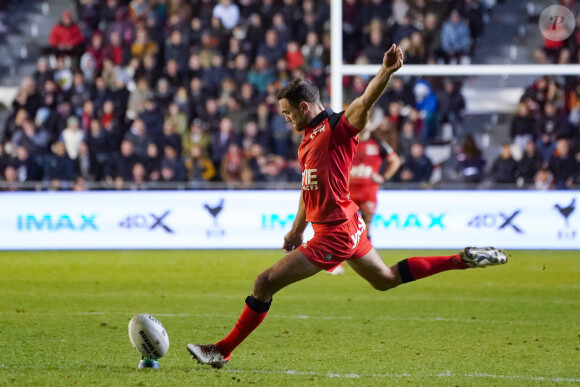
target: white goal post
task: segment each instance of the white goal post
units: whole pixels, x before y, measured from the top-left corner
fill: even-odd
[[[550,75],[573,75],[580,76],[580,65],[576,64],[560,65],[541,65],[537,64],[513,65],[488,65],[479,64],[475,65],[406,65],[395,74],[402,76],[498,76],[533,75],[539,76]],[[342,55],[343,50],[342,33],[342,0],[331,0],[331,7],[331,105],[332,109],[339,112],[343,106],[342,91],[342,79],[344,75],[376,75],[381,65],[344,65]]]

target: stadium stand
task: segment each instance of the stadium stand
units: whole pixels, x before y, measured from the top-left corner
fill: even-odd
[[[306,76],[321,87],[323,102],[329,103],[330,1],[296,0],[82,0],[72,1],[33,1],[34,7],[24,7],[17,1],[4,1],[0,7],[0,51],[4,59],[0,68],[3,85],[19,84],[7,102],[0,130],[0,185],[5,189],[130,189],[232,187],[296,187],[301,175],[295,157],[300,138],[277,113],[276,91],[295,77]],[[580,78],[482,78],[398,77],[376,107],[372,121],[377,134],[395,147],[407,165],[393,180],[405,187],[430,186],[569,188],[580,182]],[[538,14],[518,2],[475,0],[345,0],[343,16],[344,59],[348,63],[379,63],[389,41],[403,46],[408,64],[457,63],[528,63],[548,59],[539,56],[537,34],[530,34]],[[503,88],[517,91],[522,99],[507,112],[479,111],[466,103],[466,95],[476,103]],[[346,104],[363,91],[368,77],[344,77],[344,99]],[[580,34],[577,29],[564,45],[563,62],[579,63]],[[414,185],[408,171],[418,165],[430,165],[428,176]],[[513,180],[499,176],[511,167],[499,155],[502,150],[516,164]]]

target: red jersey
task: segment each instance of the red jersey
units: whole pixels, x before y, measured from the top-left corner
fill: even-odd
[[[302,192],[307,222],[322,223],[351,219],[358,209],[351,199],[349,192],[349,174],[358,143],[358,130],[348,123],[343,113],[335,113],[330,109],[326,109],[311,121],[304,131],[305,136],[298,150],[298,156],[302,172]]]
[[[371,188],[378,189],[379,185],[371,180],[371,175],[379,173],[383,160],[387,160],[394,154],[394,150],[384,141],[379,141],[371,136],[369,139],[359,144],[353,162],[350,179],[350,190],[353,192]]]

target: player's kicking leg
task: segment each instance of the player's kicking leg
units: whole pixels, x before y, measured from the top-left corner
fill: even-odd
[[[196,344],[188,344],[187,349],[199,363],[210,365],[216,368],[223,368],[229,360],[232,352],[265,318],[275,293],[286,286],[318,273],[321,269],[309,261],[299,249],[295,249],[258,276],[255,281],[252,295],[247,297],[244,308],[237,322],[231,332],[223,339],[215,344],[202,345]]]
[[[414,257],[405,259],[393,266],[388,267],[374,248],[361,258],[353,259],[347,261],[356,273],[368,281],[374,288],[384,291],[395,287],[401,284],[427,277],[443,271],[492,266],[490,265],[506,264],[507,258],[503,250],[492,247],[481,248],[467,247],[457,254],[448,256]]]

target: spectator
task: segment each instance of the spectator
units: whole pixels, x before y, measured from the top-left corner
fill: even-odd
[[[517,109],[516,116],[513,118],[510,129],[510,135],[514,145],[521,149],[523,151],[524,149],[530,141],[535,141],[537,137],[536,128],[536,122],[529,112],[528,106],[525,102],[520,102]]]
[[[472,42],[471,35],[468,25],[461,20],[461,16],[457,10],[452,10],[448,19],[443,25],[441,33],[441,45],[445,63],[470,63],[470,54]]]
[[[86,143],[82,142],[79,148],[79,154],[75,161],[74,159],[75,171],[75,175],[82,178],[87,181],[95,181],[97,173],[101,172],[96,170],[99,168],[96,161],[94,157],[90,152],[88,147]]]
[[[547,190],[552,188],[553,181],[553,177],[550,171],[546,169],[542,168],[542,169],[538,170],[534,178],[534,188],[538,190]]]
[[[550,135],[551,137],[556,138],[567,136],[569,132],[567,125],[568,125],[567,121],[565,118],[556,108],[551,102],[546,102],[544,106],[543,112],[537,120],[537,132],[541,134],[546,133]]]
[[[123,102],[119,100],[118,104],[120,105],[125,103],[127,94],[123,93],[119,90],[114,94],[106,85],[105,81],[102,77],[98,77],[95,81],[94,89],[92,90],[92,94],[91,98],[94,105],[97,110],[101,111],[106,100],[115,99],[115,95],[117,92],[119,96],[125,98]]]
[[[465,135],[462,125],[463,125],[463,117],[466,106],[465,100],[461,93],[457,84],[449,79],[444,80],[444,90],[437,96],[439,128],[446,123],[450,124],[453,130],[453,134],[456,140],[462,139]]]
[[[537,173],[542,167],[543,163],[542,158],[540,154],[537,150],[533,141],[529,141],[526,145],[522,157],[518,163],[518,177],[522,181],[517,183],[529,185],[534,183],[534,179]]]
[[[147,188],[143,185],[148,181],[147,178],[147,172],[144,165],[142,163],[138,162],[133,165],[132,173],[132,177],[131,181],[136,184],[135,185],[131,185],[131,189],[142,188]]]
[[[138,67],[135,73],[135,79],[145,78],[148,84],[151,86],[156,84],[162,75],[161,67],[161,63],[154,54],[148,54],[143,57],[142,62]],[[139,62],[139,60],[136,61]]]
[[[235,143],[236,139],[233,133],[232,123],[230,119],[226,117],[220,121],[219,129],[219,133],[213,137],[211,144],[211,154],[212,160],[214,164],[221,171],[221,162],[224,158],[231,144]]]
[[[296,69],[301,68],[304,64],[304,58],[297,42],[295,41],[290,41],[287,46],[287,50],[285,56],[287,63],[288,70],[293,71]]]
[[[576,172],[577,165],[575,160],[570,151],[568,141],[565,139],[559,139],[556,144],[556,150],[549,162],[549,169],[553,176],[556,189],[561,190],[570,188],[573,182]]]
[[[129,4],[128,9],[129,17],[132,23],[136,25],[143,23],[146,19],[149,8],[146,0],[131,0]]]
[[[70,158],[74,160],[78,157],[80,144],[83,142],[84,136],[83,132],[80,130],[78,117],[72,116],[67,119],[67,126],[62,132],[60,137],[60,141],[64,144],[67,153]]]
[[[54,79],[54,72],[50,66],[46,57],[41,57],[37,59],[36,69],[33,75],[33,78],[36,85],[43,85],[48,80]]]
[[[202,81],[198,78],[193,78],[190,83],[190,87],[188,91],[189,95],[189,105],[190,119],[193,119],[202,117],[204,108],[205,102],[206,97],[202,88]]]
[[[536,146],[542,158],[543,164],[546,164],[552,157],[556,149],[556,143],[554,138],[548,133],[543,133],[536,142]]]
[[[90,100],[86,100],[83,104],[80,116],[79,125],[83,133],[88,133],[91,121],[95,116],[95,110],[93,102]]]
[[[253,144],[259,144],[263,149],[268,141],[267,134],[260,130],[259,129],[256,121],[252,120],[246,123],[244,127],[243,135],[241,141],[242,147],[247,153]]]
[[[413,144],[419,141],[419,139],[416,133],[415,125],[410,120],[406,120],[403,125],[401,130],[401,134],[397,138],[395,142],[397,144],[397,148],[396,153],[404,157],[410,155],[410,151]]]
[[[68,92],[68,100],[72,103],[75,114],[80,115],[82,111],[82,107],[85,102],[91,98],[91,90],[85,83],[84,75],[80,72],[78,72],[73,75],[72,86]]]
[[[102,71],[103,67],[104,60],[108,57],[110,53],[109,49],[105,46],[103,37],[101,32],[97,31],[92,35],[90,43],[86,49],[86,53],[90,54],[95,62],[96,70],[98,74]]]
[[[570,56],[570,52],[567,48],[564,40],[551,40],[545,37],[544,36],[542,48],[539,48],[534,51],[534,55],[537,62],[541,64],[565,64],[569,62]],[[556,24],[556,28],[562,28],[562,26]]]
[[[189,120],[190,115],[189,106],[189,98],[187,88],[183,86],[178,89],[173,99],[173,103],[176,104],[179,114],[183,114],[186,120],[186,124]],[[171,108],[171,105],[168,106]]]
[[[163,131],[164,117],[162,111],[154,98],[150,98],[145,101],[144,108],[138,117],[143,122],[146,129],[147,135],[151,141],[158,142],[161,136]],[[142,153],[136,149],[136,154],[142,155]]]
[[[45,127],[41,125],[41,119],[38,114],[34,122],[28,120],[24,121],[22,128],[22,134],[27,138],[23,142],[27,143],[30,142],[29,151],[30,156],[37,164],[42,165],[47,152],[48,152],[51,139],[51,135]],[[17,140],[13,138],[13,142],[18,142]]]
[[[220,55],[213,55],[211,59],[211,67],[205,73],[203,79],[203,84],[205,88],[208,93],[212,93],[216,98],[218,95],[218,91],[220,88],[222,80],[227,77],[227,70],[223,63],[223,57]]]
[[[395,102],[399,103],[404,106],[408,106],[413,107],[415,104],[415,97],[412,89],[406,85],[401,77],[396,77],[392,79],[392,87],[387,89],[384,97],[379,100],[380,106],[382,106],[384,110],[388,110],[388,107],[391,102]]]
[[[148,82],[145,78],[140,78],[137,82],[137,86],[135,90],[131,92],[129,96],[126,115],[127,115],[127,118],[131,120],[136,118],[137,116],[143,109],[146,101],[151,99],[153,95],[152,91],[150,90]]]
[[[183,78],[178,65],[177,60],[171,59],[166,62],[166,65],[162,75],[163,79],[167,80],[169,87],[168,92],[171,94],[175,94],[176,90],[183,84]]]
[[[61,56],[57,58],[56,63],[56,68],[54,74],[54,80],[62,90],[67,91],[71,88],[72,82],[73,74],[65,58]]]
[[[122,66],[128,63],[130,53],[127,47],[123,43],[120,35],[118,31],[112,31],[109,37],[109,46],[110,58],[115,66]]]
[[[220,171],[221,179],[228,184],[241,182],[242,171],[247,168],[247,162],[241,149],[238,144],[232,143],[228,147],[227,151],[222,160],[220,164]]]
[[[219,0],[218,4],[213,8],[212,17],[219,19],[224,28],[228,30],[232,30],[236,26],[240,20],[240,12],[238,6],[231,0]]]
[[[197,119],[192,121],[189,132],[186,132],[182,137],[182,144],[184,150],[189,150],[194,145],[199,146],[203,155],[208,156],[210,152],[210,144],[212,139],[208,132],[204,131],[201,126],[202,124],[201,120]]]
[[[241,133],[242,129],[249,120],[250,118],[250,112],[242,108],[238,99],[234,97],[230,97],[227,101],[226,105],[227,109],[226,117],[230,118],[232,122],[233,128],[237,131],[237,135]]]
[[[162,135],[157,143],[159,149],[165,149],[166,146],[171,146],[179,155],[183,152],[181,139],[180,135],[176,133],[174,124],[170,121],[165,121],[163,125],[163,130]]]
[[[431,86],[426,80],[420,79],[413,88],[413,92],[415,97],[415,106],[424,118],[424,129],[422,132],[422,141],[426,143],[429,142],[435,138],[437,134],[436,121],[437,107],[438,107],[436,95]]]
[[[147,148],[147,153],[145,158],[143,162],[147,175],[146,180],[151,181],[157,181],[160,179],[161,161],[161,157],[159,153],[157,145],[154,143],[150,143]]]
[[[479,183],[483,179],[484,173],[484,169],[486,162],[474,139],[471,135],[466,136],[456,157],[456,163],[455,170],[457,174],[456,179],[462,182],[475,183]]]
[[[221,120],[223,116],[219,110],[219,107],[215,99],[206,99],[205,104],[205,109],[202,113],[201,119],[204,123],[204,126],[209,130],[212,135],[218,132],[220,125]]]
[[[132,180],[132,174],[133,168],[136,163],[141,162],[141,160],[138,156],[134,154],[133,150],[133,144],[128,140],[124,140],[121,144],[120,149],[120,153],[117,157],[114,163],[116,167],[114,179],[115,183],[118,187],[123,185],[124,183]],[[109,181],[113,181],[109,179]]]
[[[248,82],[246,82],[241,85],[240,92],[240,101],[242,108],[250,108],[257,105],[259,101],[259,98],[252,84]]]
[[[187,45],[183,40],[182,32],[177,29],[172,31],[169,37],[165,43],[164,53],[165,61],[167,62],[171,60],[175,61],[177,65],[179,71],[185,70],[188,59],[188,49]]]
[[[413,33],[417,32],[417,29],[413,25],[410,18],[409,13],[406,13],[400,22],[396,22],[393,27],[392,38],[393,43],[400,43],[406,38],[410,38]],[[381,61],[374,63],[382,63],[382,59]]]
[[[378,64],[382,63],[384,55],[385,47],[385,41],[381,25],[378,20],[373,20],[369,25],[368,41],[365,45],[362,53],[369,63],[374,64]],[[406,54],[405,57],[406,60]]]
[[[202,149],[199,145],[193,144],[190,149],[190,154],[185,163],[186,168],[189,181],[198,182],[203,182],[210,181],[215,175],[216,171],[213,164],[209,158],[203,154]]]
[[[85,137],[85,141],[92,159],[94,180],[102,180],[104,176],[111,175],[113,167],[113,150],[117,150],[117,141],[113,142],[108,132],[104,130],[98,119],[92,119],[90,126],[90,130],[87,136]]]
[[[405,63],[412,64],[422,64],[426,63],[426,53],[422,35],[417,31],[413,32],[410,38],[404,38],[401,42],[401,46],[405,45]]]
[[[266,94],[267,87],[269,84],[275,81],[274,75],[266,60],[265,56],[257,56],[254,65],[252,69],[248,75],[248,82],[253,86],[256,91],[262,95]]]
[[[422,31],[422,39],[424,44],[426,59],[427,63],[435,63],[439,57],[442,61],[444,57],[441,45],[441,33],[439,24],[439,20],[435,14],[430,12],[425,15],[424,22],[424,27]]]
[[[431,177],[433,166],[431,161],[424,153],[424,147],[419,143],[414,143],[411,148],[411,152],[410,156],[406,158],[401,168],[400,177],[402,181],[407,182],[428,183]]]
[[[136,36],[135,41],[131,44],[131,55],[139,59],[143,59],[146,55],[156,55],[158,52],[158,47],[157,43],[153,40],[151,40],[145,27],[138,27],[136,31]]]
[[[506,143],[502,145],[502,146],[500,155],[494,160],[490,173],[491,177],[495,183],[504,184],[515,184],[517,177],[518,164],[512,156],[511,147],[511,143]]]
[[[164,156],[161,161],[161,180],[164,181],[181,182],[186,181],[187,177],[187,173],[184,162],[178,155],[178,154],[174,148],[168,145],[164,149]]]
[[[318,35],[314,32],[309,32],[306,37],[306,42],[302,45],[301,50],[302,54],[304,58],[306,70],[308,70],[316,65],[322,63],[322,55],[324,51],[323,46],[319,42]]]
[[[187,118],[185,114],[181,112],[180,108],[178,103],[174,102],[169,105],[167,112],[165,116],[165,122],[169,121],[174,125],[175,133],[182,137],[186,134],[188,126],[187,123]]]
[[[278,40],[282,46],[286,46],[287,43],[291,40],[292,36],[291,32],[291,28],[286,22],[286,18],[285,16],[286,12],[283,13],[279,11],[273,15],[271,28],[276,32]],[[291,12],[292,7],[297,8],[294,6],[290,6],[290,8],[287,8],[287,11]]]
[[[127,141],[131,143],[132,146],[131,153],[132,154],[141,159],[146,155],[147,148],[150,142],[154,142],[148,134],[147,132],[148,130],[144,121],[138,118],[139,119],[134,120],[129,130],[126,134],[123,142]],[[123,178],[126,180],[127,175]]]
[[[48,40],[53,54],[57,56],[65,55],[66,56],[70,56],[78,60],[83,52],[84,37],[80,29],[73,20],[71,11],[65,10],[61,16],[61,21],[53,27],[49,35]]]
[[[30,158],[27,149],[22,146],[17,146],[15,152],[15,157],[11,158],[9,165],[5,170],[5,177],[7,182],[16,181],[21,182],[38,181],[42,179],[42,168]],[[15,172],[14,176],[12,176],[12,172]],[[16,180],[13,180],[15,176]]]

